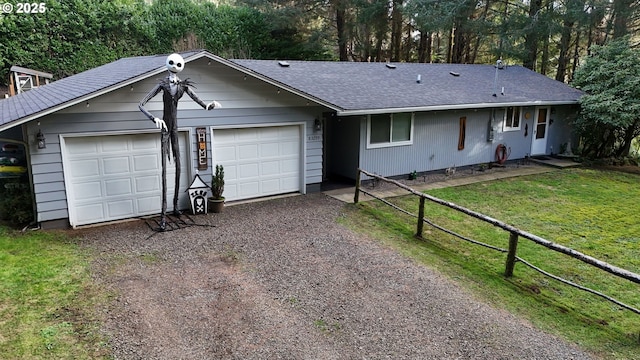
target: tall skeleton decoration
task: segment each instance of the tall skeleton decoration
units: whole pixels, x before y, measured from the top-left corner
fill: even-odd
[[[181,168],[179,152],[177,116],[177,110],[178,102],[185,93],[191,97],[195,102],[207,110],[221,107],[220,103],[216,101],[206,104],[199,98],[191,88],[194,84],[188,79],[180,80],[177,75],[184,67],[184,59],[178,54],[173,53],[166,58],[166,66],[169,72],[168,76],[160,81],[145,97],[139,104],[139,108],[141,112],[154,122],[157,128],[161,129],[162,185],[162,206],[161,213],[160,230],[164,231],[166,227],[166,219],[165,215],[167,207],[166,194],[167,196],[166,163],[167,159],[171,160],[170,156],[173,155],[176,170],[175,179],[175,189],[173,201],[173,214],[177,216],[181,214],[178,208],[178,200]],[[163,93],[163,118],[161,119],[156,117],[147,111],[144,107],[146,103],[161,92]]]

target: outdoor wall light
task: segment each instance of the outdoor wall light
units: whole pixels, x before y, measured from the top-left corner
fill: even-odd
[[[43,134],[40,129],[36,135],[37,145],[38,149],[45,149],[46,147],[46,140],[44,134]]]
[[[316,131],[320,131],[322,126],[321,125],[321,121],[317,118],[315,119],[314,120],[314,130]]]

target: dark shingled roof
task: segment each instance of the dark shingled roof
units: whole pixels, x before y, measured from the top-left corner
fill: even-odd
[[[308,94],[311,98],[315,98],[334,105],[338,109],[346,113],[350,112],[405,108],[468,107],[482,106],[486,107],[505,103],[530,104],[576,103],[583,92],[520,66],[509,66],[498,70],[496,83],[496,67],[492,65],[397,63],[388,64],[382,63],[331,62],[315,61],[287,61],[288,66],[281,66],[278,61],[254,60],[231,60],[235,63],[280,83]],[[417,83],[418,75],[422,81]],[[504,95],[500,94],[504,86]]]
[[[515,106],[534,105],[575,104],[583,92],[519,66],[511,66],[498,70],[497,82],[495,82],[496,67],[490,65],[394,63],[395,64],[316,61],[288,61],[286,66],[275,60],[226,60],[204,51],[192,51],[181,54],[187,61],[204,56],[239,70],[333,109],[342,115],[391,111],[410,111],[504,106],[511,103]],[[31,120],[109,91],[164,71],[166,55],[125,58],[51,83],[4,100],[0,100],[0,130]],[[500,92],[504,86],[504,95]],[[418,75],[422,81],[417,82]]]
[[[45,113],[51,109],[73,103],[76,100],[118,85],[145,75],[154,73],[164,68],[167,55],[148,56],[123,58],[78,74],[64,78],[0,101],[0,126],[30,116],[36,116],[40,113]],[[200,52],[188,52],[181,55],[186,58]]]

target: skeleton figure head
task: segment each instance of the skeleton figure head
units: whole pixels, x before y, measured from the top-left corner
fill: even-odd
[[[166,60],[166,66],[169,71],[174,74],[178,73],[183,70],[184,66],[184,60],[181,55],[175,53],[170,55],[169,55]]]

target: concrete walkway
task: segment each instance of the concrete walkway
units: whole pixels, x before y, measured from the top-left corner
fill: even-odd
[[[491,181],[506,178],[538,174],[556,171],[561,171],[557,168],[542,165],[540,166],[506,167],[494,172],[484,174],[478,173],[469,176],[459,177],[453,177],[447,180],[428,183],[423,183],[411,185],[413,189],[420,191],[465,185],[480,182]],[[383,189],[378,190],[369,186],[362,188],[378,197],[387,198],[409,194],[405,190],[395,186],[390,187],[385,185]],[[329,196],[347,203],[353,203],[354,199],[355,187],[350,187],[346,188],[338,189],[323,192]],[[361,194],[358,201],[368,201],[374,199],[366,194]]]

